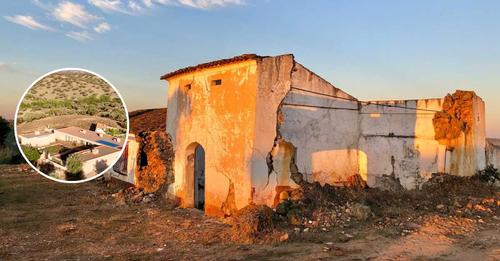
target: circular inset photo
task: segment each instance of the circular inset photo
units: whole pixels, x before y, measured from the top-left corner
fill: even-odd
[[[77,183],[87,181],[97,177],[109,170],[118,160],[123,152],[128,135],[129,122],[127,109],[122,98],[116,89],[107,80],[95,73],[81,69],[61,69],[49,73],[36,80],[24,94],[18,105],[15,120],[15,130],[19,149],[28,163],[42,175],[56,181],[68,183]]]

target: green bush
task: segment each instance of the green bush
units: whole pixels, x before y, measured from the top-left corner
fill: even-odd
[[[67,173],[71,176],[76,176],[81,175],[82,171],[83,171],[82,167],[83,167],[82,161],[80,159],[78,155],[73,154],[71,155],[70,155],[66,161],[66,168]]]
[[[493,165],[489,165],[483,170],[481,170],[476,173],[476,176],[480,181],[490,183],[495,183],[496,181],[500,181],[500,174],[498,170]]]
[[[39,151],[35,148],[30,146],[22,146],[22,149],[24,154],[29,161],[34,164],[35,163],[37,162],[41,155]]]
[[[0,148],[0,164],[8,164],[12,163],[14,158],[15,154],[10,148],[6,147],[2,148]]]

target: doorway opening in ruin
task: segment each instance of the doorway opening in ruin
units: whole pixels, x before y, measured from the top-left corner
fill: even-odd
[[[193,204],[192,206],[200,210],[204,210],[205,200],[205,152],[202,146],[197,143],[192,143],[188,148],[187,166],[186,172],[188,179],[192,181],[187,183],[188,187],[188,191],[192,189],[192,200]]]

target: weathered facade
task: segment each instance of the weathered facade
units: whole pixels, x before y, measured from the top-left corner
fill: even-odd
[[[186,68],[165,75],[161,78],[168,81],[168,99],[167,132],[171,135],[175,156],[173,165],[175,180],[170,190],[181,200],[181,206],[203,208],[208,215],[224,216],[251,203],[274,206],[281,191],[296,187],[297,176],[307,181],[342,185],[350,176],[359,174],[371,186],[379,186],[384,178],[392,178],[408,189],[418,188],[432,173],[443,172],[469,177],[486,165],[486,151],[484,103],[474,92],[459,91],[442,99],[394,101],[362,102],[332,85],[294,60],[293,54],[270,57],[244,55]],[[441,136],[441,132],[454,134]]]

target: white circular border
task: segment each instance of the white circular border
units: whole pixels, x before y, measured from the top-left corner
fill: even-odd
[[[92,71],[80,68],[62,68],[47,73],[35,80],[23,94],[17,106],[14,121],[14,131],[16,142],[21,154],[25,160],[33,169],[46,178],[50,179],[57,182],[70,184],[74,184],[86,182],[97,178],[101,176],[105,173],[111,170],[111,169],[118,161],[121,157],[127,145],[128,141],[129,134],[130,122],[128,111],[126,104],[123,98],[114,85],[105,78],[98,74]],[[110,166],[100,173],[92,177],[83,180],[71,181],[57,179],[46,174],[41,171],[37,168],[28,160],[23,151],[19,141],[17,130],[17,122],[20,106],[25,97],[32,88],[37,83],[44,78],[52,74],[57,73],[63,71],[80,71],[88,73],[98,77],[105,81],[113,89],[120,99],[125,110],[126,117],[127,121],[127,128],[126,135],[123,146],[118,156],[114,162]]]

